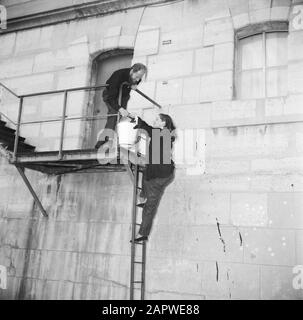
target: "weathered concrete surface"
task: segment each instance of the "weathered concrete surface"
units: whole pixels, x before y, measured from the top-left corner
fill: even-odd
[[[1,159],[1,220],[1,237],[0,262],[8,268],[8,290],[1,290],[1,298],[36,299],[102,299],[117,298],[126,299],[128,294],[129,278],[130,251],[129,240],[131,236],[130,230],[131,194],[132,190],[129,178],[126,173],[82,174],[67,176],[62,179],[44,177],[40,174],[27,172],[45,207],[50,215],[47,219],[43,218],[35,206],[27,189],[16,173],[15,168],[10,166]]]
[[[303,291],[293,288],[293,266],[303,265],[303,221],[302,217],[303,175],[302,168],[303,146],[302,105],[303,89],[302,48],[303,30],[293,23],[296,16],[293,8],[300,2],[280,1],[239,0],[193,1],[188,0],[170,5],[140,8],[105,16],[49,26],[1,36],[4,45],[0,47],[0,79],[19,93],[56,89],[88,84],[91,71],[91,62],[98,54],[111,49],[134,48],[134,62],[140,61],[147,64],[150,73],[140,89],[164,106],[166,112],[171,114],[180,130],[177,148],[183,148],[182,140],[191,137],[185,151],[193,147],[197,162],[193,168],[185,164],[178,164],[175,181],[168,187],[160,206],[148,245],[147,266],[147,299],[303,299]],[[8,288],[0,291],[1,298],[16,299],[128,299],[130,257],[131,184],[126,173],[77,174],[59,178],[47,177],[37,173],[27,172],[50,215],[49,219],[42,218],[14,168],[1,158],[0,174],[0,264],[7,266],[9,275]],[[234,30],[253,24],[277,20],[289,21],[288,50],[288,91],[286,96],[263,99],[237,100],[234,96]],[[59,144],[56,125],[42,126],[22,127],[22,133],[39,148],[54,149]],[[28,102],[24,112],[26,120],[60,115],[59,97]],[[72,123],[67,129],[66,148],[74,148],[80,145],[84,134],[79,123]],[[134,94],[128,107],[150,120],[154,112],[149,103]],[[67,113],[77,116],[87,112],[83,96],[74,96]],[[1,110],[18,110],[4,105]],[[192,154],[185,153],[185,159],[191,158]]]

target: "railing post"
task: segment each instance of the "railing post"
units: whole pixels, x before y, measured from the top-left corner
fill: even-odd
[[[18,118],[17,123],[15,135],[14,147],[13,156],[13,161],[16,162],[17,158],[17,154],[20,131],[21,121],[22,114],[23,102],[23,98],[21,95],[19,102]]]
[[[61,131],[60,138],[59,155],[59,160],[62,160],[63,158],[63,143],[64,139],[65,125],[66,117],[67,99],[68,92],[66,89],[64,92],[64,101],[63,105],[62,120]]]
[[[115,131],[116,133],[116,149],[117,163],[121,164],[120,151],[120,146],[118,132],[117,130],[120,119],[120,114],[118,110],[117,115],[117,119]]]

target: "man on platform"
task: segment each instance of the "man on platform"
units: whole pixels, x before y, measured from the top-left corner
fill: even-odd
[[[108,115],[107,122],[104,129],[110,129],[114,131],[116,129],[117,119],[116,113],[119,113],[123,117],[129,116],[129,112],[126,110],[128,101],[130,97],[130,92],[132,89],[135,90],[145,74],[147,73],[147,68],[144,64],[136,63],[130,68],[119,69],[113,73],[106,83],[108,86],[103,92],[103,99],[108,109]],[[103,135],[102,139],[99,139],[99,136],[95,148],[97,149],[109,140],[109,137]]]

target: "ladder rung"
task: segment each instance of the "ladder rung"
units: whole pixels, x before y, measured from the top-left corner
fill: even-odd
[[[139,264],[144,264],[144,262],[136,261],[134,261],[134,263]]]
[[[141,281],[134,281],[131,283],[144,283]]]
[[[139,245],[143,245],[144,243],[145,242],[140,242],[134,241],[135,244]]]
[[[137,189],[142,190],[142,188],[137,186]]]
[[[141,224],[137,223],[134,224],[137,226],[141,226]]]

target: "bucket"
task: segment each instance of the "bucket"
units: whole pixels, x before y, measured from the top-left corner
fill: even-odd
[[[119,139],[119,145],[125,148],[128,148],[128,146],[134,145],[136,141],[137,136],[137,132],[138,130],[134,128],[136,124],[135,121],[133,124],[129,118],[122,118],[117,125],[117,131]]]
[[[129,118],[123,118],[117,125],[117,130],[119,141],[119,146],[120,146],[131,151],[135,151],[135,145],[137,141],[138,152],[144,155],[146,154],[147,142],[147,138],[145,134],[141,133],[140,132],[139,139],[138,138],[138,129],[133,129],[136,125],[136,123],[131,121]]]

